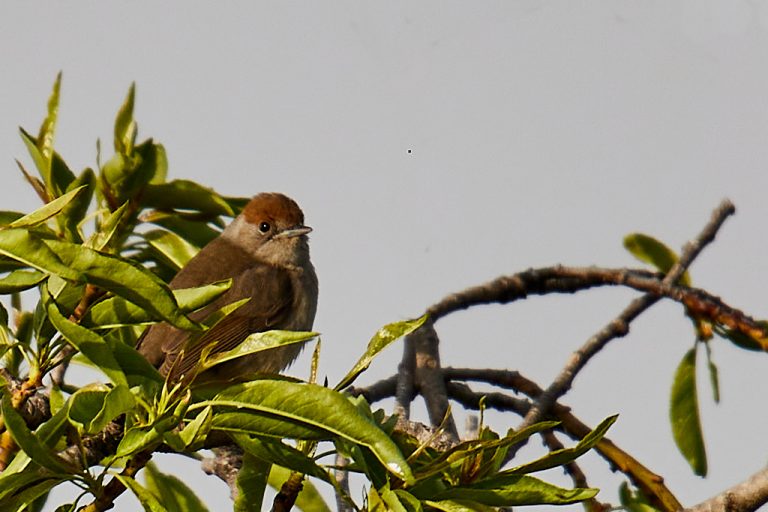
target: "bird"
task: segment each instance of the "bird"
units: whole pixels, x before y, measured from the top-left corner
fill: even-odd
[[[198,375],[197,366],[204,350],[212,344],[211,354],[232,350],[250,334],[276,329],[295,331],[310,331],[313,326],[318,300],[318,279],[309,254],[308,234],[313,230],[304,224],[304,214],[296,202],[284,194],[271,192],[255,195],[231,223],[182,267],[169,284],[170,289],[190,288],[232,278],[230,289],[202,309],[188,316],[199,323],[224,306],[245,298],[249,301],[190,343],[192,333],[163,322],[154,324],[145,330],[136,343],[137,350],[171,382],[204,382],[225,383],[242,381],[256,373],[278,373],[295,360],[302,348],[300,344],[293,344],[252,354],[217,365]]]

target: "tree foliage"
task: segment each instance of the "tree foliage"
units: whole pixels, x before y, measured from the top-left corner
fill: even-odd
[[[422,327],[427,317],[390,324],[375,333],[358,362],[337,385],[316,384],[313,374],[305,381],[270,375],[208,394],[184,384],[168,383],[133,347],[138,336],[147,325],[162,321],[193,332],[207,329],[186,315],[203,307],[228,289],[230,281],[189,289],[171,291],[165,283],[244,206],[247,198],[222,196],[204,185],[185,180],[168,180],[168,162],[162,145],[149,138],[138,143],[138,127],[133,115],[136,89],[132,86],[115,119],[113,153],[94,169],[74,173],[54,148],[61,77],[55,83],[45,119],[36,135],[20,130],[34,169],[16,163],[44,205],[30,213],[0,211],[0,292],[11,300],[12,312],[0,305],[0,355],[2,359],[2,433],[0,437],[0,509],[9,511],[40,510],[50,490],[68,481],[83,491],[74,502],[60,505],[56,510],[107,510],[118,496],[128,490],[147,511],[198,511],[206,508],[181,479],[163,473],[149,461],[158,451],[197,456],[201,449],[236,444],[242,452],[236,483],[239,494],[234,504],[236,510],[262,510],[265,486],[302,487],[302,474],[313,479],[305,482],[296,502],[303,510],[328,510],[311,482],[332,486],[347,506],[357,510],[404,510],[480,511],[525,504],[566,504],[592,499],[598,491],[588,487],[560,488],[532,475],[539,471],[569,464],[599,443],[616,418],[612,416],[580,437],[573,447],[555,449],[538,459],[508,467],[509,452],[532,436],[561,426],[550,419],[500,434],[481,424],[476,438],[437,447],[438,429],[425,440],[417,437],[395,417],[374,409],[349,387],[383,348]],[[287,343],[320,344],[317,333],[271,332],[252,335],[234,350],[202,361],[208,366]],[[362,474],[368,482],[366,500],[360,504],[333,476],[338,455],[348,461],[343,470]],[[65,370],[72,359],[93,367],[102,380],[81,387],[66,383]],[[147,479],[136,478],[142,469]]]

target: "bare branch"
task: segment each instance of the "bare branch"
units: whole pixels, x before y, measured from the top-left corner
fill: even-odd
[[[572,354],[562,371],[540,396],[519,427],[524,428],[537,422],[561,396],[569,390],[576,376],[592,357],[605,347],[612,340],[628,334],[630,322],[660,299],[658,295],[648,294],[633,301],[621,314],[588,340],[582,347]],[[661,283],[663,287],[671,287],[683,274],[693,260],[707,244],[713,241],[718,231],[728,216],[735,212],[735,208],[730,201],[724,200],[713,213],[710,220],[697,238],[685,245],[681,257],[668,273]],[[512,449],[509,454],[513,454],[516,450]]]
[[[722,511],[743,512],[750,512],[756,510],[768,502],[768,467],[757,472],[742,482],[703,502],[692,507],[685,509],[688,512],[718,512]]]
[[[404,351],[409,357],[412,352],[415,361],[414,381],[415,389],[422,395],[425,401],[430,421],[433,426],[444,425],[447,433],[458,440],[458,431],[452,416],[449,412],[449,404],[440,365],[440,360],[438,347],[439,339],[434,329],[432,322],[427,322],[418,329],[406,337],[406,344],[411,346]],[[400,398],[400,392],[407,389],[408,385],[402,386],[398,382],[398,402]]]

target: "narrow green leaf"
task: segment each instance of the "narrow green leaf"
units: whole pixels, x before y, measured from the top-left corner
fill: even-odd
[[[680,451],[687,461],[696,475],[705,476],[707,472],[707,459],[699,413],[696,383],[696,349],[694,348],[687,352],[681,361],[676,371],[671,393],[670,406],[670,419],[674,439]]]
[[[35,439],[45,447],[50,449],[54,447],[63,436],[69,425],[67,417],[66,410],[59,410],[54,414],[52,418],[45,422],[37,428],[34,434]],[[0,475],[0,503],[2,503],[3,495],[2,491],[6,486],[13,487],[6,479],[17,473],[24,471],[31,464],[32,460],[24,451],[17,453],[17,454],[8,466]],[[44,469],[39,469],[39,476],[43,478],[47,478],[51,476],[49,472]]]
[[[160,472],[155,464],[149,463],[144,469],[145,481],[146,489],[154,495],[166,508],[170,512],[209,512],[203,503],[195,494],[193,490],[177,477]]]
[[[145,512],[168,512],[168,509],[165,508],[157,497],[134,479],[130,477],[120,474],[114,476],[127,487],[126,488],[130,489],[137,498],[142,506]]]
[[[142,214],[142,221],[155,224],[175,233],[196,247],[203,247],[220,234],[220,231],[211,227],[208,223],[204,221],[188,219],[178,212],[170,212],[155,210]]]
[[[58,275],[66,279],[77,282],[81,279],[81,274],[64,264],[55,252],[45,244],[43,240],[25,229],[9,229],[0,231],[0,253],[24,264],[48,273]]]
[[[182,268],[198,252],[199,248],[194,246],[179,236],[172,232],[165,230],[153,230],[142,234],[149,245],[168,263],[176,270]]]
[[[151,447],[155,447],[161,443],[164,433],[153,427],[135,427],[127,430],[119,444],[116,453],[116,457],[128,457]]]
[[[54,151],[54,146],[55,130],[57,121],[62,74],[60,71],[57,75],[47,106],[47,115],[40,128],[37,139],[37,145],[45,159],[51,161]]]
[[[45,240],[45,244],[50,248],[67,267],[84,276],[88,282],[122,297],[179,328],[190,330],[199,330],[198,326],[191,321],[180,311],[173,295],[167,285],[148,270],[116,257],[98,252],[85,246],[54,240]]]
[[[8,499],[2,502],[4,512],[5,511],[32,512],[31,505],[42,496],[44,496],[54,487],[65,480],[53,477],[44,478],[29,486],[22,488],[16,488],[16,493]]]
[[[594,447],[605,435],[610,427],[617,419],[619,415],[614,415],[609,417],[601,422],[598,426],[585,436],[576,446],[553,451],[542,457],[534,461],[511,469],[502,473],[519,474],[525,474],[544,470],[568,464]]]
[[[319,333],[311,332],[300,332],[273,330],[270,331],[254,333],[245,338],[237,347],[228,351],[217,353],[209,357],[204,357],[199,366],[201,372],[219,364],[252,354],[278,347],[299,343],[305,343],[316,337]]]
[[[34,226],[44,222],[54,216],[58,214],[75,199],[78,194],[85,188],[85,184],[53,200],[37,210],[18,219],[3,227],[1,229],[20,228],[26,228]]]
[[[112,297],[96,304],[87,312],[83,319],[83,323],[102,329],[141,324],[159,320],[158,316],[149,313],[139,306],[132,304],[121,297]],[[188,313],[204,307],[224,293],[231,287],[232,280],[230,279],[195,288],[171,290],[181,312]]]
[[[47,201],[59,196],[68,186],[71,182],[75,180],[75,176],[60,156],[55,151],[49,160],[40,150],[37,139],[28,133],[22,128],[20,128],[21,137],[37,168],[44,180],[45,186],[41,188],[43,184],[36,178],[30,175],[17,160],[17,163],[25,177],[35,189],[39,196]]]
[[[309,440],[327,440],[332,437],[328,432],[321,428],[299,423],[288,422],[281,418],[267,415],[255,414],[251,411],[239,411],[235,410],[218,412],[214,417],[212,423],[212,429],[234,433],[240,433],[283,438]]]
[[[32,135],[20,127],[19,129],[21,137],[38,171],[43,179],[44,184],[48,184],[50,181],[50,162],[40,150],[37,143],[37,139]],[[51,193],[45,192],[50,196]]]
[[[405,507],[408,512],[422,512],[423,508],[421,504],[421,501],[408,492],[402,489],[398,489],[394,491],[401,504]]]
[[[650,236],[640,233],[633,233],[628,235],[624,239],[624,247],[640,261],[651,264],[661,272],[666,274],[672,268],[679,258],[676,253],[660,241]],[[679,283],[687,286],[691,286],[690,274],[686,271],[679,280]]]
[[[76,243],[83,243],[83,236],[80,226],[87,214],[91,204],[96,186],[96,177],[92,169],[86,168],[82,172],[67,188],[68,193],[83,187],[85,190],[80,194],[62,210],[61,214],[57,218],[60,227],[63,228],[67,240]]]
[[[118,231],[118,228],[122,225],[125,220],[126,215],[128,211],[129,202],[125,202],[119,207],[108,215],[100,224],[97,231],[89,238],[85,245],[100,252],[110,245]]]
[[[124,342],[113,338],[108,338],[105,341],[117,360],[123,372],[127,378],[129,386],[141,385],[147,382],[164,383],[164,377],[148,362],[146,358],[133,347],[128,345]]]
[[[369,510],[372,512],[408,512],[398,498],[398,497],[390,488],[388,483],[380,488],[371,487],[368,494],[369,500]]]
[[[238,490],[238,495],[234,504],[234,512],[258,512],[262,510],[263,500],[268,478],[270,471],[271,464],[248,453],[245,453],[242,460],[242,467],[238,473],[236,483]]]
[[[636,493],[632,492],[626,482],[622,482],[619,489],[620,504],[629,512],[658,512],[658,509],[650,505],[645,497],[639,491]]]
[[[476,455],[488,450],[502,450],[512,445],[517,444],[537,433],[546,430],[556,427],[560,423],[555,421],[545,421],[536,423],[530,426],[518,431],[510,429],[506,436],[500,439],[483,441],[473,440],[465,441],[442,453],[437,457],[419,470],[419,478],[422,479],[427,476],[439,473],[456,463],[466,459],[468,457]]]
[[[287,445],[278,440],[266,438],[256,438],[242,434],[232,434],[233,440],[245,451],[263,460],[305,475],[314,477],[330,483],[331,479],[327,471],[322,468],[312,459],[297,449]]]
[[[100,384],[95,384],[81,388],[73,394],[68,404],[68,414],[70,421],[86,434],[96,434],[105,428],[109,422],[133,408],[135,404],[135,400],[127,385],[118,385],[111,389]]]
[[[217,193],[211,189],[187,180],[175,180],[170,182],[155,185],[151,184],[147,186],[141,198],[141,203],[143,207],[165,210],[191,210],[213,215],[224,215],[232,217],[234,213],[228,203]]]
[[[343,379],[336,385],[334,389],[341,390],[347,387],[364,371],[369,367],[371,362],[375,356],[390,344],[400,338],[409,334],[419,328],[426,320],[428,316],[425,315],[420,318],[398,322],[388,324],[381,328],[372,338],[369,342],[366,351]]]
[[[506,474],[484,479],[469,485],[452,487],[428,498],[439,501],[449,499],[467,500],[490,506],[554,505],[570,504],[590,499],[598,493],[598,489],[564,489],[527,475],[514,475]]]
[[[456,499],[457,500],[447,500],[437,501],[425,500],[424,503],[435,509],[445,512],[493,512],[497,510],[497,508],[491,507],[474,502]]]
[[[1,278],[0,279],[0,294],[8,294],[20,292],[29,289],[38,285],[46,276],[42,273],[38,271],[20,270],[16,270]]]
[[[49,319],[53,325],[64,337],[68,342],[85,356],[111,380],[116,385],[127,385],[127,378],[109,346],[98,334],[82,326],[70,321],[61,314],[55,302],[50,298],[46,305]]]
[[[180,437],[184,444],[185,449],[196,446],[205,441],[212,424],[212,407],[209,406],[204,409],[190,422],[186,424],[180,433]]]
[[[713,394],[713,399],[715,403],[720,403],[720,397],[719,373],[716,365],[713,360],[711,346],[706,342],[706,354],[707,358],[710,381],[711,386]]]
[[[130,154],[133,150],[137,129],[133,116],[135,97],[135,83],[132,83],[125,100],[121,106],[116,117],[114,129],[114,148],[117,153],[125,155]]]
[[[6,392],[1,400],[2,415],[6,427],[16,443],[33,461],[55,473],[62,473],[66,474],[74,471],[67,464],[52,452],[29,430],[23,419],[16,410],[12,407],[10,395]]]
[[[283,380],[263,379],[232,386],[217,395],[214,400],[198,403],[196,407],[212,405],[218,409],[230,407],[235,407],[240,412],[251,411],[255,414],[261,414],[283,419],[286,424],[297,423],[324,430],[333,436],[339,436],[369,448],[389,471],[409,483],[413,483],[413,477],[410,468],[395,444],[374,422],[359,413],[357,409],[343,394],[315,384],[300,383]],[[216,428],[221,412],[214,417],[214,426]]]

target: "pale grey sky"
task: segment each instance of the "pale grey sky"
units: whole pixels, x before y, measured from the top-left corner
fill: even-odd
[[[312,251],[322,287],[316,328],[323,333],[322,372],[337,381],[361,352],[370,335],[382,324],[415,315],[447,293],[505,274],[554,263],[623,266],[636,264],[621,246],[622,237],[631,230],[652,233],[677,248],[700,230],[720,198],[731,197],[739,211],[692,268],[694,282],[754,315],[765,316],[766,244],[762,231],[768,212],[765,196],[768,162],[768,3],[755,1],[543,2],[526,1],[474,2],[175,2],[4,2],[0,9],[0,155],[5,163],[2,209],[32,210],[38,202],[17,171],[12,158],[27,158],[16,126],[37,130],[55,74],[64,70],[57,148],[74,170],[95,165],[95,139],[100,136],[109,149],[112,121],[131,81],[136,81],[140,137],[153,137],[167,146],[171,177],[193,179],[231,196],[276,189],[297,198],[313,228]],[[758,469],[766,462],[768,411],[750,399],[767,394],[768,355],[743,352],[718,339],[712,345],[720,369],[723,403],[713,407],[708,388],[701,389],[711,476],[694,478],[673,443],[667,420],[667,403],[674,367],[694,341],[690,325],[676,305],[660,303],[633,325],[632,335],[613,344],[587,367],[564,402],[591,425],[616,412],[622,415],[608,436],[660,474],[683,502],[691,505]],[[600,290],[573,296],[530,299],[524,303],[462,312],[438,324],[444,365],[516,368],[546,385],[574,349],[612,317],[634,296],[622,290]],[[212,505],[226,496],[225,487],[187,463],[183,473]],[[382,356],[360,382],[369,383],[394,372],[401,353],[394,347]],[[595,486],[609,473],[601,459],[591,454],[584,459]],[[498,431],[518,424],[518,417],[491,415]],[[607,480],[603,497],[615,502],[616,480]],[[134,510],[136,501],[122,499],[117,510]],[[175,458],[164,458],[166,468],[180,467]],[[306,360],[291,371],[305,376]],[[568,486],[557,473],[548,476]]]

